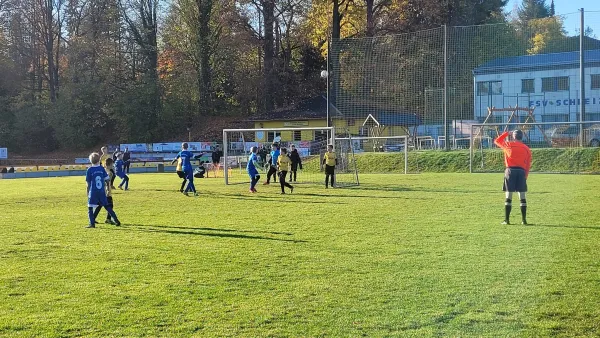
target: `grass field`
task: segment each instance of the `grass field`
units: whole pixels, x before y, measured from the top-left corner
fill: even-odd
[[[600,336],[600,215],[598,211],[599,177],[531,174],[528,197],[530,226],[502,226],[504,197],[500,190],[502,174],[361,175],[362,187],[324,190],[321,186],[299,185],[293,195],[279,196],[277,186],[259,187],[259,194],[249,195],[245,185],[222,186],[222,180],[206,179],[196,183],[202,196],[190,199],[174,191],[180,183],[174,174],[144,174],[131,176],[131,192],[115,192],[115,205],[123,227],[102,224],[96,229],[87,229],[85,183],[81,177],[0,181],[0,336],[98,336],[228,336],[259,337],[506,336]],[[520,218],[518,207],[513,207],[513,221]]]

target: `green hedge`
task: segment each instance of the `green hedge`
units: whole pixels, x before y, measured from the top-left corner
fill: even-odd
[[[553,148],[546,148],[542,149],[532,149],[533,160],[532,165],[532,172],[579,173],[600,173],[600,148],[573,148],[569,149]],[[469,151],[464,149],[459,151],[413,151],[409,153],[409,172],[451,172],[456,173],[469,172]],[[365,153],[356,155],[357,167],[360,173],[404,173],[404,153]],[[481,166],[482,153],[477,151],[474,154],[474,172],[496,172],[503,171],[504,167],[503,155],[501,150],[486,150],[483,154],[485,166]],[[305,160],[304,170],[311,171],[318,171],[318,156]]]

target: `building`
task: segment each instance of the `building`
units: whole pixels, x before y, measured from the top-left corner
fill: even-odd
[[[378,136],[405,135],[410,132],[409,128],[414,127],[420,124],[420,118],[414,114],[399,112],[380,111],[372,108],[359,107],[355,110],[363,113],[355,114],[351,117],[344,116],[334,105],[330,104],[329,109],[330,125],[336,128],[336,134],[349,134],[353,136],[370,136],[377,124]],[[295,106],[284,109],[279,109],[269,113],[252,117],[250,121],[254,123],[254,128],[259,129],[265,128],[318,127],[327,127],[327,98],[321,95],[300,102]],[[326,131],[274,131],[268,132],[256,131],[255,136],[255,141],[261,143],[271,142],[277,137],[281,137],[281,141],[288,142],[313,141],[323,141],[327,138]]]
[[[473,70],[475,86],[474,100],[475,104],[474,113],[476,120],[483,121],[487,115],[487,107],[505,108],[517,106],[535,108],[534,116],[537,122],[572,122],[580,120],[580,52],[575,52],[554,53],[512,57],[497,59],[486,63]],[[600,49],[586,50],[584,55],[585,69],[585,121],[600,121]],[[493,122],[500,123],[507,121],[509,113],[496,115]],[[527,116],[519,116],[520,121],[524,120]]]

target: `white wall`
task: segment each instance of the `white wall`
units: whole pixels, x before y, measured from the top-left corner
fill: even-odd
[[[479,75],[475,75],[475,118],[485,118],[487,114],[487,107],[506,108],[510,106],[534,107],[536,122],[542,122],[542,115],[561,114],[569,114],[569,121],[579,121],[579,96],[580,98],[579,67],[571,69],[564,69],[511,73]],[[600,113],[600,89],[591,90],[591,74],[600,74],[600,67],[588,67],[585,74],[586,78],[586,113]],[[549,77],[560,77],[569,76],[569,91],[542,92],[542,78]],[[481,81],[502,81],[502,95],[495,95],[477,96],[477,83]],[[521,93],[522,79],[534,79],[535,93]],[[510,113],[506,113],[504,122]]]

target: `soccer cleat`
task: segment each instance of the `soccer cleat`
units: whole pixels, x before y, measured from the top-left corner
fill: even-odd
[[[95,228],[95,225],[89,225],[85,228]]]
[[[180,189],[179,192],[182,193],[184,192],[183,189]]]
[[[281,192],[282,195],[286,193],[285,192]]]
[[[502,222],[501,225],[510,225],[510,222],[506,220]]]
[[[189,196],[188,192],[185,192],[183,193],[184,195],[189,197]]]
[[[194,196],[198,197],[196,196],[199,196],[199,193],[195,192],[194,195]]]
[[[115,224],[111,219],[107,219],[105,222],[105,224],[109,224],[114,225]]]
[[[123,190],[122,186],[118,186],[119,189]]]
[[[528,225],[527,221],[525,220],[523,220],[521,224],[524,225]]]
[[[116,221],[118,222],[114,223],[115,226],[121,226],[121,222],[120,221]]]

